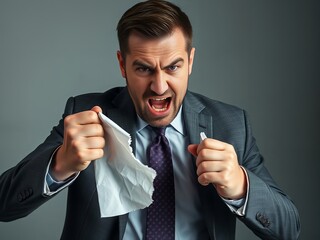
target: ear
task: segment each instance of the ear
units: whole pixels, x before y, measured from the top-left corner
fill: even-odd
[[[117,51],[117,57],[121,73],[123,78],[126,78],[125,63],[122,57],[122,55],[120,51]]]
[[[188,67],[189,75],[191,75],[192,71],[193,63],[195,52],[195,48],[192,48],[190,52],[189,59],[189,64],[188,62],[189,66]]]

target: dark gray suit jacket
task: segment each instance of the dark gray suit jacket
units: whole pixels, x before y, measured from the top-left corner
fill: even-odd
[[[246,213],[244,217],[239,217],[255,234],[264,239],[297,239],[300,229],[299,217],[296,208],[286,194],[282,192],[273,180],[263,164],[263,159],[257,147],[245,112],[235,107],[215,101],[188,91],[183,104],[183,117],[190,143],[199,143],[199,132],[204,131],[208,137],[217,139],[233,145],[236,151],[239,162],[247,171],[250,184],[250,189]],[[42,204],[51,198],[43,195],[43,181],[48,163],[55,149],[62,144],[63,138],[63,118],[58,126],[54,127],[49,136],[41,145],[18,164],[1,175],[0,180],[0,221],[10,221],[26,216]],[[88,239],[92,240],[109,239],[122,239],[127,220],[127,215],[107,218],[100,218],[100,212],[98,202],[93,163],[86,170],[82,171],[77,179],[68,188],[67,210],[64,228],[61,239]],[[135,110],[126,88],[118,87],[104,93],[88,94],[70,98],[67,103],[64,116],[89,109],[96,105],[101,106],[104,113],[131,134],[134,149],[136,116]],[[235,225],[236,217],[228,208],[218,195],[212,185],[204,187],[198,184],[198,189],[203,208],[203,216],[211,239],[217,239],[226,240],[235,238]]]

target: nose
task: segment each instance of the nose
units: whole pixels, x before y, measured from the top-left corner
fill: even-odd
[[[167,78],[166,74],[161,71],[158,71],[153,74],[153,79],[150,87],[152,91],[159,95],[162,95],[167,91],[168,87]]]

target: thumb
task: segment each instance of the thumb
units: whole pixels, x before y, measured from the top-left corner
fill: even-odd
[[[90,110],[96,112],[97,113],[102,112],[102,111],[101,107],[97,106],[95,106]]]
[[[191,144],[189,145],[188,146],[188,151],[195,157],[197,157],[197,152],[198,144]]]

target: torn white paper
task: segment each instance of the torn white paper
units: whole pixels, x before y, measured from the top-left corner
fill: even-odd
[[[156,174],[155,170],[144,165],[137,159],[133,155],[131,146],[131,138],[129,134],[110,119],[103,114],[99,113],[105,132],[106,145],[104,149],[105,153],[104,157],[95,161],[95,173],[98,195],[101,217],[108,217],[120,215],[136,210],[146,208],[152,203],[153,183]]]

